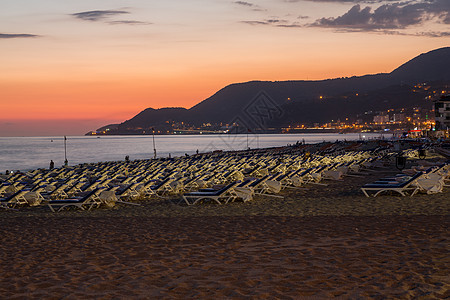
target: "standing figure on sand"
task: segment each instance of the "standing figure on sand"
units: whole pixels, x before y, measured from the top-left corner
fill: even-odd
[[[50,168],[50,170],[54,169],[54,163],[52,159],[50,162],[49,170]]]

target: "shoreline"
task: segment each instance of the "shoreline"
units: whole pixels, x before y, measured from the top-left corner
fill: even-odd
[[[95,163],[107,161],[122,161],[127,154],[132,160],[150,159],[154,156],[151,137],[145,136],[110,136],[103,138],[88,137],[84,136],[74,137],[69,136],[67,142],[67,158],[71,167],[85,163]],[[56,166],[63,166],[65,157],[65,149],[63,143],[63,137],[43,137],[25,138],[2,138],[0,149],[4,154],[0,161],[0,174],[8,170],[19,170],[23,172],[40,168],[48,168],[50,160],[54,161]],[[172,157],[181,157],[186,153],[191,156],[198,150],[202,152],[211,152],[218,149],[225,152],[243,150],[247,149],[246,144],[246,135],[234,136],[218,135],[202,136],[183,136],[171,135],[156,139],[157,154],[159,158],[167,158],[170,153]],[[248,147],[262,151],[267,148],[284,146],[298,142],[303,143],[304,138],[307,145],[329,142],[333,143],[337,140],[343,142],[347,139],[349,144],[361,138],[354,134],[331,134],[323,136],[319,134],[281,134],[279,135],[249,135],[249,142]],[[380,134],[368,134],[360,143],[378,141]],[[184,142],[187,146],[182,148],[172,147],[171,143],[176,143]],[[27,149],[33,149],[32,156]],[[119,150],[111,150],[119,146]],[[378,139],[368,139],[374,137]]]

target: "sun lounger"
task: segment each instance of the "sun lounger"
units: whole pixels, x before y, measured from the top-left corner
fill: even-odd
[[[394,182],[380,183],[373,183],[365,184],[361,189],[364,194],[368,197],[370,197],[370,192],[374,192],[373,197],[377,196],[381,193],[390,191],[399,193],[400,195],[405,196],[407,192],[411,192],[411,197],[419,191],[419,187],[415,184],[417,180],[423,176],[423,172],[419,172],[412,177],[407,180],[400,182],[392,183]]]
[[[243,202],[247,202],[252,200],[253,198],[254,192],[252,188],[248,187],[236,187],[234,190],[237,199],[242,199]]]
[[[322,177],[323,179],[334,180],[342,181],[342,180],[344,173],[340,170],[324,170],[322,173]]]
[[[29,206],[38,206],[44,199],[39,190],[35,190],[37,191],[30,191],[24,194],[24,198],[25,198]]]
[[[442,192],[445,185],[445,177],[436,173],[431,173],[425,175],[417,180],[417,185],[420,190],[420,192],[423,192],[429,194],[433,194]]]
[[[16,191],[16,192],[7,197],[3,198],[0,199],[0,207],[3,208],[8,209],[8,208],[12,209],[16,207],[18,205],[26,204],[28,203],[24,197],[24,196],[27,192],[28,191],[21,190],[20,191]]]
[[[140,206],[140,204],[136,203],[128,202],[120,200],[116,195],[114,190],[105,190],[100,193],[98,197],[99,197],[100,202],[106,206],[111,208],[115,206],[118,203]]]
[[[202,200],[212,200],[218,203],[218,204],[227,203],[232,200],[236,198],[236,194],[234,193],[233,189],[239,182],[233,182],[221,189],[216,191],[193,192],[184,194],[181,199],[179,203],[183,200],[188,205],[193,205],[197,203]]]
[[[172,177],[168,177],[163,180],[159,182],[152,181],[147,184],[143,187],[143,192],[144,192],[146,196],[152,196],[152,195],[156,196],[160,196],[160,194],[163,194],[171,188],[167,186],[175,179]]]
[[[9,183],[3,183],[0,187],[0,196],[3,196],[7,191],[7,190],[11,184]]]
[[[276,193],[275,194],[280,192],[282,188],[282,185],[280,181],[274,180],[267,180],[265,183],[266,187],[268,192],[272,193]]]
[[[60,208],[56,211],[60,211],[64,208],[74,206],[83,210],[87,207],[89,211],[95,206],[99,206],[101,203],[98,198],[97,194],[99,193],[101,189],[96,189],[91,191],[83,197],[81,198],[66,199],[49,201],[45,204],[50,208],[52,212],[56,212],[55,208],[59,207]]]
[[[321,181],[323,176],[322,174],[323,172],[327,167],[326,165],[322,166],[319,166],[307,174],[307,176],[304,176],[304,182],[310,184],[314,184],[318,185],[327,186],[327,184],[321,183],[319,182]]]
[[[254,186],[255,194],[260,195],[273,197],[278,198],[284,198],[283,196],[279,195],[274,195],[280,192],[282,188],[282,183],[277,179],[283,178],[283,174],[279,174],[279,175],[272,176],[268,176],[259,182],[254,182],[256,183],[249,186]]]
[[[119,199],[125,198],[129,198],[131,199],[139,197],[141,193],[140,191],[143,189],[143,185],[140,183],[130,183],[120,189],[121,190],[117,192],[116,195]]]
[[[308,180],[307,179],[309,175],[314,169],[315,168],[309,168],[305,170],[299,169],[293,174],[289,177],[288,185],[289,184],[292,186],[297,188],[301,186],[306,183],[307,183]]]

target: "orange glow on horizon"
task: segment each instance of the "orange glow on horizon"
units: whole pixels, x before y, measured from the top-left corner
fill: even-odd
[[[206,99],[225,86],[233,83],[257,80],[279,81],[286,80],[317,80],[390,71],[400,64],[396,61],[383,61],[384,67],[378,64],[378,69],[372,68],[373,62],[364,63],[365,58],[360,58],[351,65],[343,60],[334,61],[334,57],[323,57],[320,64],[315,60],[305,61],[299,66],[287,60],[278,59],[264,63],[250,61],[246,64],[216,65],[211,65],[194,68],[167,74],[132,74],[132,70],[125,68],[122,73],[116,70],[112,75],[105,71],[100,74],[81,76],[77,70],[66,70],[67,76],[61,77],[57,69],[47,71],[40,76],[30,78],[13,75],[0,81],[0,98],[9,100],[0,102],[0,107],[8,118],[23,118],[36,119],[45,118],[56,119],[64,115],[70,118],[108,118],[113,117],[122,121],[135,115],[146,108],[179,107],[189,108]],[[22,109],[16,109],[19,102]]]

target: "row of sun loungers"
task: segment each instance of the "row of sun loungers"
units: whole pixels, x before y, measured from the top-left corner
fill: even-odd
[[[382,193],[393,192],[405,196],[409,193],[411,197],[420,191],[430,194],[442,192],[444,186],[448,186],[447,182],[450,177],[450,164],[441,164],[443,165],[430,167],[424,171],[416,171],[412,176],[402,173],[394,177],[382,178],[375,182],[364,185],[361,189],[364,194],[368,197],[372,196],[376,197]]]
[[[51,170],[36,170],[22,174],[15,174],[1,178],[0,195],[0,208],[15,208],[25,205],[35,206],[46,205],[54,212],[70,207],[75,207],[88,210],[102,206],[112,207],[117,204],[135,204],[134,200],[140,197],[165,199],[169,197],[179,199],[178,203],[192,205],[208,201],[220,204],[225,204],[238,200],[246,202],[252,200],[256,194],[279,198],[283,198],[279,193],[285,189],[299,189],[309,184],[326,185],[323,180],[344,180],[345,177],[362,176],[370,171],[383,168],[385,163],[394,157],[394,153],[363,151],[352,151],[326,154],[323,148],[322,155],[314,154],[310,155],[299,152],[257,152],[250,155],[243,153],[218,153],[162,160],[142,160],[127,162],[105,162],[94,164],[87,164]],[[362,192],[367,195],[372,192],[380,194],[378,188],[403,193],[409,189],[412,184],[423,178],[418,175],[409,181],[392,184],[378,182],[363,187]]]

